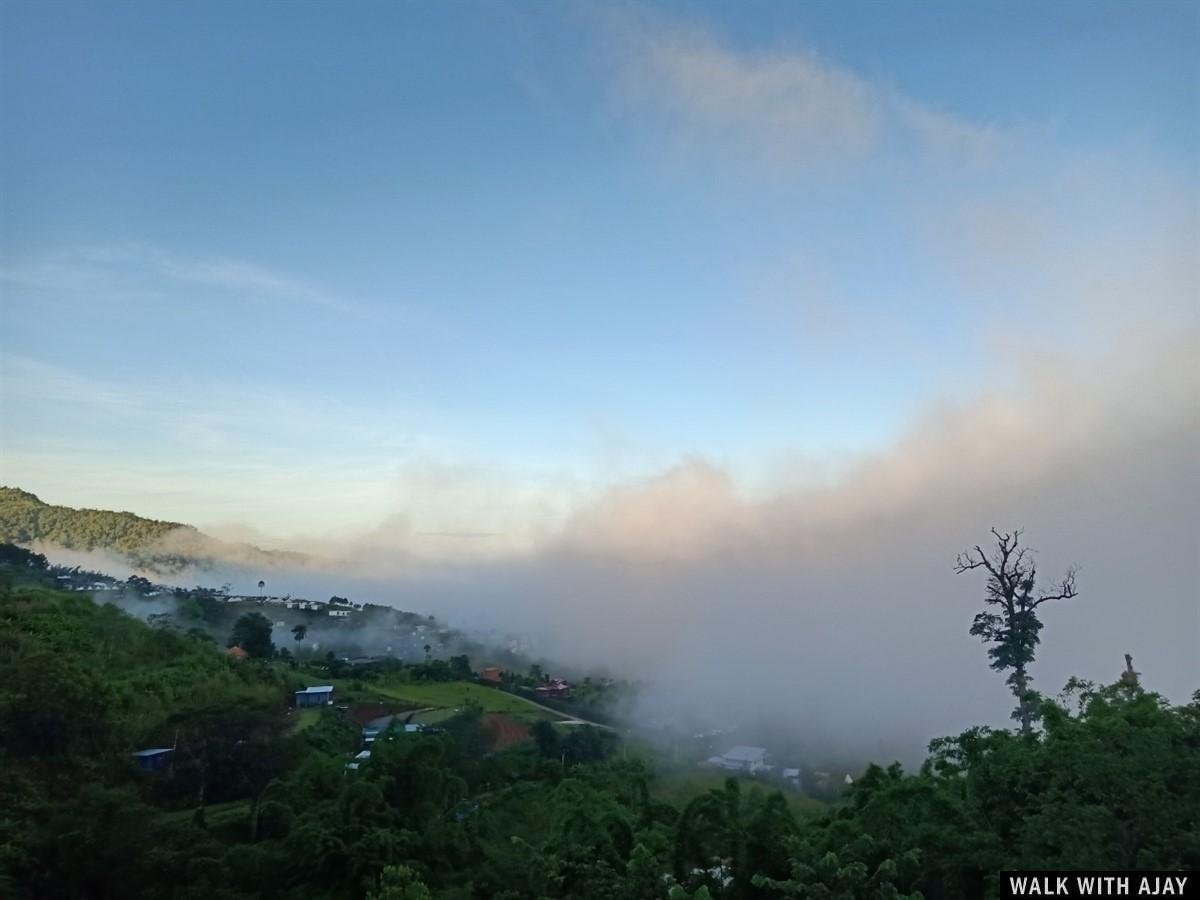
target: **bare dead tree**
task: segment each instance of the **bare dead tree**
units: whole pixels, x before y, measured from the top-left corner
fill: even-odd
[[[955,572],[959,574],[981,568],[987,573],[985,609],[974,617],[970,633],[989,645],[990,667],[998,671],[1011,671],[1006,680],[1018,702],[1012,718],[1019,720],[1023,734],[1031,732],[1036,700],[1028,670],[1033,661],[1043,625],[1036,611],[1045,602],[1077,597],[1074,567],[1069,568],[1064,578],[1047,592],[1035,593],[1037,570],[1030,548],[1020,545],[1021,529],[1003,533],[992,528],[996,546],[990,555],[979,545],[957,556]]]

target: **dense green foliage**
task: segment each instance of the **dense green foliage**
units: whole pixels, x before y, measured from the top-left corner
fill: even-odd
[[[275,650],[272,640],[272,626],[270,621],[259,612],[251,612],[240,616],[234,624],[228,642],[229,647],[239,647],[252,657],[262,659],[270,658]]]
[[[1200,700],[1173,708],[1129,679],[1109,688],[1074,683],[1066,701],[1042,705],[1042,730],[1027,734],[979,729],[933,743],[930,759],[916,775],[873,767],[853,786],[843,804],[814,819],[797,819],[783,795],[734,779],[677,807],[656,799],[653,761],[630,754],[610,730],[537,724],[531,739],[497,751],[480,708],[468,706],[430,733],[386,733],[354,769],[347,767],[360,747],[360,729],[336,707],[317,711],[302,725],[288,704],[304,673],[277,659],[231,661],[214,642],[134,620],[113,607],[25,583],[37,560],[17,555],[0,568],[0,645],[6,649],[0,695],[0,896],[19,898],[456,898],[769,898],[773,897],[940,898],[988,896],[999,869],[1095,867],[1194,868],[1200,865]],[[148,746],[174,749],[163,769],[142,772],[131,754]]]

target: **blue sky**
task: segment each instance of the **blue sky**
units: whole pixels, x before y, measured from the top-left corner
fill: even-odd
[[[207,525],[235,522],[278,534],[361,528],[401,515],[417,530],[546,529],[595,492],[696,456],[715,461],[750,492],[789,478],[820,480],[898,440],[928,410],[1012,379],[1022,355],[1045,347],[1083,357],[1135,333],[1156,334],[1194,323],[1200,9],[1194,3],[742,4],[3,3],[0,7],[0,252],[3,478],[63,504],[111,506]]]

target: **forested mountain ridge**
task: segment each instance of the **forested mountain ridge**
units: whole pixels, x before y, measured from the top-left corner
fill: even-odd
[[[101,551],[126,557],[135,565],[150,570],[164,572],[174,571],[189,565],[206,566],[220,560],[265,566],[304,564],[308,558],[300,553],[266,550],[246,544],[236,544],[220,541],[187,524],[146,518],[130,512],[80,508],[48,504],[32,493],[15,487],[0,486],[0,542],[24,545],[47,543],[78,551]]]
[[[106,550],[125,553],[146,549],[177,529],[184,529],[199,535],[195,528],[184,524],[144,518],[133,513],[70,507],[47,504],[34,494],[14,487],[0,487],[0,541],[23,544],[46,541],[76,550]]]

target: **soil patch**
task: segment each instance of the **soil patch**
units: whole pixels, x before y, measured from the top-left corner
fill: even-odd
[[[419,708],[414,705],[400,702],[376,702],[374,703],[358,703],[351,706],[349,713],[352,720],[359,726],[364,726],[374,720],[383,717]]]
[[[489,713],[484,716],[484,723],[492,738],[493,748],[499,750],[528,739],[529,735],[529,727],[523,723],[504,713]]]

